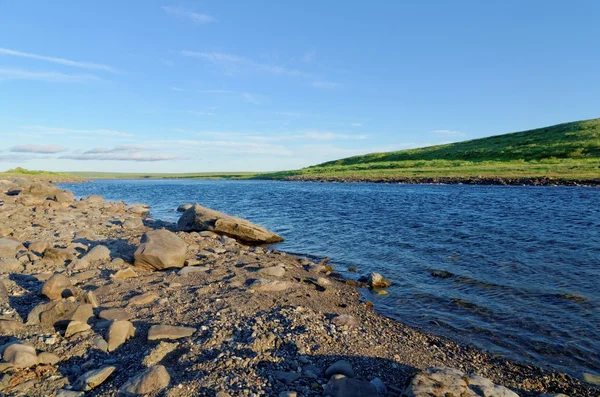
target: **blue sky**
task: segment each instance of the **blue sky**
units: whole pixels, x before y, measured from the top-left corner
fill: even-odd
[[[600,116],[599,1],[319,1],[61,1],[0,1],[0,170],[21,166],[31,169],[176,172],[292,169],[357,154],[422,146],[492,135]]]

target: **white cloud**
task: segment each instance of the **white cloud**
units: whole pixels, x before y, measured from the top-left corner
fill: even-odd
[[[117,73],[118,71],[112,67],[108,65],[86,62],[82,62],[61,58],[46,56],[30,53],[22,52],[5,48],[0,48],[0,55],[13,56],[17,57],[21,57],[40,60],[63,65],[79,68],[91,70],[97,70],[114,73]]]
[[[35,153],[42,153],[46,154],[63,152],[67,150],[65,147],[59,145],[49,144],[45,145],[35,144],[29,144],[27,145],[20,145],[14,146],[9,149],[12,152]]]
[[[313,81],[311,84],[312,87],[319,88],[331,89],[340,87],[341,85],[342,84],[328,81]]]
[[[179,7],[174,7],[164,6],[160,8],[162,8],[168,15],[176,17],[189,19],[197,24],[206,24],[212,22],[218,21],[213,17],[207,14],[198,13],[187,10]]]
[[[146,154],[135,152],[134,153],[114,154],[99,153],[97,154],[71,154],[58,157],[61,159],[78,160],[89,160],[112,161],[124,161],[147,162],[168,161],[185,159],[183,158],[178,158],[174,156],[161,154]]]
[[[241,56],[216,52],[198,52],[185,50],[180,52],[184,56],[198,58],[218,65],[224,68],[227,73],[233,73],[244,69],[267,73],[275,75],[283,75],[297,77],[306,77],[309,75],[297,70],[288,68],[284,66],[267,63],[258,62]]]
[[[432,131],[434,133],[438,135],[447,136],[462,136],[467,135],[464,133],[459,131],[453,130],[444,129],[441,129]]]
[[[42,81],[52,83],[75,83],[98,82],[103,80],[93,74],[68,74],[51,71],[31,71],[20,69],[12,69],[0,68],[0,81],[15,80],[19,80]]]

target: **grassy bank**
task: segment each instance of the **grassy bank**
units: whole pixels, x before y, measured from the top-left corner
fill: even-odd
[[[453,178],[459,179],[476,178],[500,178],[507,179],[530,178],[547,178],[578,181],[592,181],[600,178],[600,119],[567,123],[528,131],[513,133],[443,145],[384,153],[375,153],[332,161],[294,171],[260,174],[256,178],[273,179],[327,180],[401,180],[416,181],[420,179]]]

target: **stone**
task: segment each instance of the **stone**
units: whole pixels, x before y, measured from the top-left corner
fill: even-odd
[[[86,394],[84,392],[61,389],[57,389],[55,393],[55,397],[82,397]]]
[[[254,281],[250,284],[250,288],[252,291],[271,292],[278,292],[285,291],[293,287],[294,285],[293,283],[285,281],[273,280],[263,279],[259,279]]]
[[[297,380],[301,377],[301,373],[300,372],[296,372],[290,371],[291,372],[283,371],[275,371],[274,376],[275,374],[275,378],[284,384],[287,385],[291,384]]]
[[[120,308],[114,308],[110,309],[106,309],[101,311],[98,315],[99,318],[105,320],[129,320],[132,316],[127,310]]]
[[[195,204],[182,214],[178,222],[178,230],[189,232],[195,231],[199,232],[206,231],[211,231],[219,234],[228,236],[240,241],[252,243],[276,243],[285,240],[276,234],[264,228],[254,224],[244,219],[235,217]]]
[[[23,325],[20,321],[12,320],[0,319],[0,334],[3,334],[12,333],[19,330],[23,327]]]
[[[128,302],[128,304],[133,306],[144,305],[148,304],[153,302],[159,298],[158,294],[157,294],[153,292],[148,292],[143,294],[132,297]]]
[[[363,381],[356,379],[350,378],[340,374],[338,374],[331,377],[323,392],[323,396],[340,397],[373,397],[378,396],[378,392],[376,386],[369,382]]]
[[[45,304],[38,304],[29,314],[27,318],[27,325],[35,325],[40,324],[48,326],[66,326],[71,321],[78,321],[87,323],[90,318],[93,318],[93,310],[92,305],[66,300],[53,301]]]
[[[24,268],[23,264],[16,259],[12,258],[3,258],[1,259],[0,260],[0,273],[21,273],[24,269]]]
[[[187,266],[179,270],[177,274],[180,276],[185,276],[189,274],[196,273],[204,273],[210,270],[210,268],[206,266]]]
[[[73,389],[77,391],[88,391],[94,389],[100,385],[115,371],[116,367],[112,366],[107,366],[99,369],[91,370],[86,372],[77,379],[73,385]]]
[[[57,300],[71,296],[76,296],[77,294],[76,288],[74,287],[68,277],[60,273],[56,273],[49,278],[43,285],[41,289],[41,294],[45,296],[51,300]]]
[[[191,336],[196,330],[195,328],[179,326],[175,326],[160,324],[162,325],[154,325],[150,327],[148,334],[148,340],[169,339],[177,339]]]
[[[124,221],[122,226],[124,229],[131,230],[139,230],[144,228],[145,226],[143,222],[140,218],[129,218]]]
[[[298,395],[296,391],[283,391],[279,393],[278,397],[297,397]]]
[[[41,352],[37,357],[39,365],[40,364],[53,365],[61,361],[60,357],[52,353],[46,352]]]
[[[491,397],[518,397],[518,395],[505,387],[494,385],[492,381],[486,378],[474,375],[469,376],[459,370],[446,367],[430,367],[416,375],[403,393],[406,397],[443,397],[451,395],[470,397],[476,397],[480,396]]]
[[[111,257],[110,250],[106,246],[102,245],[97,245],[85,254],[78,262],[77,269],[81,269],[86,268],[92,265],[99,264],[107,263],[111,261]]]
[[[137,396],[154,393],[157,393],[167,388],[170,382],[170,376],[165,367],[161,365],[157,365],[148,368],[141,373],[129,379],[120,389],[120,393],[126,396]]]
[[[367,282],[371,288],[375,289],[386,288],[390,286],[391,286],[391,281],[380,274],[375,272],[372,272],[369,277]]]
[[[90,196],[83,198],[80,200],[82,203],[89,204],[104,204],[105,201],[104,200],[102,196],[98,195],[90,195]]]
[[[32,242],[28,247],[29,251],[36,253],[41,254],[49,247],[49,243],[46,241],[41,241]]]
[[[135,260],[135,266],[145,268],[151,270],[162,270],[175,267],[180,268],[184,266],[187,252],[187,244],[175,234],[165,229],[149,231],[145,233],[142,240],[143,242],[138,248],[134,254]]]
[[[90,325],[84,322],[78,321],[71,321],[67,326],[64,336],[67,338],[75,334],[87,331],[91,329]]]
[[[339,360],[334,363],[327,368],[325,372],[325,377],[328,378],[332,377],[334,375],[340,374],[350,378],[354,378],[354,372],[352,366],[348,361],[344,360]]]
[[[52,262],[57,265],[61,265],[68,261],[72,261],[74,258],[73,254],[64,249],[50,247],[45,249],[43,253],[43,257],[47,260]]]
[[[108,352],[108,344],[104,338],[102,336],[98,335],[95,338],[94,336],[93,342],[94,346],[100,350],[106,352]]]
[[[15,368],[27,368],[38,364],[38,361],[36,351],[34,347],[16,342],[11,344],[5,348],[3,355],[3,360],[8,363],[9,363]]]
[[[113,351],[129,339],[135,335],[135,328],[131,322],[127,321],[114,321],[109,327],[107,340],[109,352]]]
[[[125,279],[138,277],[138,275],[133,268],[129,267],[125,268],[127,269],[122,269],[117,271],[115,274],[111,275],[112,278]]]
[[[161,341],[158,345],[151,350],[149,354],[144,357],[142,364],[147,367],[150,367],[159,363],[165,356],[173,351],[178,347],[178,343],[172,343]]]
[[[61,203],[71,203],[75,201],[75,197],[73,193],[69,191],[58,191],[60,192],[56,192],[53,196],[50,197],[55,201]]]
[[[600,375],[589,373],[584,372],[583,375],[583,379],[585,382],[597,385],[600,385]]]
[[[11,239],[5,238],[0,238],[0,258],[14,258],[19,251],[25,251],[25,247],[19,242]]]
[[[194,205],[191,204],[182,204],[177,208],[177,212],[184,212],[186,211]]]
[[[135,203],[130,205],[125,209],[129,212],[140,216],[147,216],[150,212],[150,208],[148,205],[137,203]]]
[[[262,276],[283,277],[286,271],[283,265],[275,265],[277,266],[273,266],[260,269],[256,272]]]
[[[359,321],[356,317],[350,315],[344,314],[337,316],[332,319],[332,323],[337,326],[345,326],[354,327],[358,326],[360,322]]]
[[[374,385],[377,391],[377,395],[381,397],[383,397],[387,395],[388,391],[386,386],[384,382],[379,378],[375,378],[370,381],[370,383]]]

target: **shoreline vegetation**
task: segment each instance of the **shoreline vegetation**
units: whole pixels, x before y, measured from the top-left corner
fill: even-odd
[[[0,365],[0,394],[10,396],[108,396],[120,395],[211,396],[330,396],[337,397],[392,396],[423,397],[440,396],[537,397],[562,393],[568,396],[596,397],[600,389],[571,376],[512,361],[405,325],[377,313],[372,304],[361,300],[361,287],[386,287],[389,281],[372,273],[365,285],[346,279],[326,262],[280,252],[256,243],[281,239],[255,224],[195,205],[182,206],[179,224],[151,219],[147,205],[108,202],[98,195],[76,200],[72,193],[47,184],[48,175],[39,174],[0,180],[0,344],[3,353]]]
[[[383,153],[375,153],[332,161],[296,170],[273,172],[216,172],[194,173],[122,173],[88,172],[48,173],[41,171],[30,171],[19,168],[7,171],[7,175],[30,175],[36,172],[38,177],[46,176],[50,179],[71,178],[75,180],[112,178],[117,179],[234,179],[238,180],[251,179],[328,182],[357,182],[429,184],[530,185],[600,186],[600,118],[567,123],[526,131],[506,134],[449,144]]]

